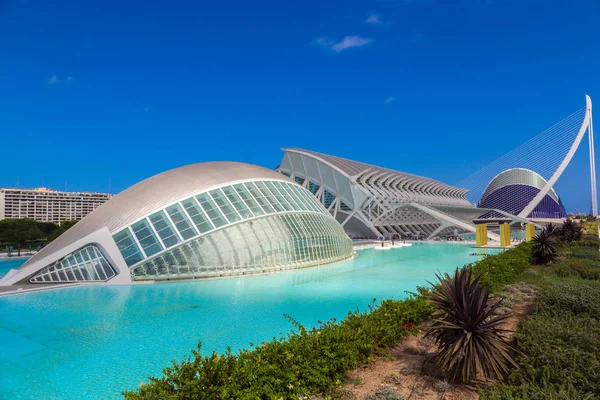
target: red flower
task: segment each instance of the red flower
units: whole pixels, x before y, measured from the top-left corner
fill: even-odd
[[[412,329],[413,327],[413,323],[411,322],[406,322],[402,324],[402,328],[408,329]]]

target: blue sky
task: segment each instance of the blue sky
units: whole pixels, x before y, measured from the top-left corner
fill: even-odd
[[[0,129],[4,150],[0,159],[0,187],[12,186],[116,192],[161,171],[190,163],[213,160],[235,160],[276,168],[282,157],[281,147],[302,147],[455,183],[584,105],[586,92],[600,103],[600,81],[596,72],[600,63],[600,4],[597,0],[549,1],[462,0],[296,1],[233,1],[227,2],[135,1],[0,0]],[[589,181],[585,144],[556,187],[568,209],[589,210]]]

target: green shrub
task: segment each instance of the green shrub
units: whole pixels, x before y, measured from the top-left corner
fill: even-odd
[[[494,256],[487,256],[480,260],[470,265],[474,275],[480,277],[480,282],[495,291],[502,288],[506,285],[516,282],[520,276],[530,264],[532,243],[522,243],[515,247],[504,251]]]
[[[323,324],[318,329],[306,330],[303,326],[292,320],[297,330],[286,337],[266,342],[250,350],[242,350],[235,355],[230,350],[221,355],[214,352],[207,356],[200,355],[201,345],[193,351],[190,358],[164,369],[162,378],[150,378],[150,383],[133,392],[124,392],[126,399],[292,399],[317,393],[327,393],[341,384],[347,372],[379,355],[383,355],[389,347],[393,346],[415,331],[408,322],[417,323],[428,317],[433,310],[433,306],[427,302],[423,296],[414,296],[404,301],[385,300],[377,307],[372,306],[368,312],[350,312],[342,322],[330,321]]]
[[[554,265],[554,268],[557,276],[562,277],[579,277],[585,279],[589,279],[596,280],[600,279],[600,266],[597,261],[589,259],[568,259],[560,261]]]
[[[490,400],[503,399],[595,399],[600,397],[600,354],[598,347],[600,338],[600,281],[586,281],[579,279],[553,279],[543,287],[537,298],[536,310],[533,317],[520,323],[515,337],[518,349],[525,354],[517,358],[517,362],[521,365],[521,369],[511,373],[505,383],[496,385],[482,393],[482,399]]]
[[[586,245],[590,242],[574,242],[577,244],[569,246],[570,253],[572,258],[583,258],[587,259],[596,260],[600,266],[600,253],[598,243],[596,243],[590,246]]]
[[[596,242],[596,245],[600,244],[600,238],[599,238],[597,233],[595,234],[584,234],[581,239],[581,241]]]

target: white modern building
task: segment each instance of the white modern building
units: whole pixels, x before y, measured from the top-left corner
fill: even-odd
[[[68,192],[56,191],[45,188],[28,189],[0,188],[0,220],[5,219],[19,219],[24,218],[33,219],[37,221],[58,223],[69,220],[80,220],[104,203],[112,198],[112,194],[83,192]]]
[[[0,285],[16,285],[30,283],[100,282],[125,283],[135,280],[162,280],[196,278],[258,273],[320,265],[346,259],[353,255],[352,243],[341,226],[307,190],[277,172],[254,165],[231,162],[210,162],[190,165],[170,170],[147,179],[127,189],[92,212],[16,270],[9,271],[1,281]]]
[[[283,159],[278,169],[280,173],[291,178],[311,192],[316,199],[340,222],[348,234],[353,237],[421,237],[430,239],[440,235],[453,235],[475,231],[474,219],[510,218],[513,223],[530,221],[510,214],[504,211],[490,208],[477,208],[466,199],[468,190],[448,185],[432,179],[379,167],[355,161],[302,149],[285,148]],[[498,235],[488,232],[491,239],[499,240]]]

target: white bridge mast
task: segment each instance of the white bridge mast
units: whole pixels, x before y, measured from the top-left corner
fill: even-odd
[[[593,131],[592,109],[592,105],[590,97],[586,95],[587,99],[587,106],[589,111],[588,130],[590,161],[591,194],[592,210],[592,215],[597,218],[598,215],[597,191],[596,186],[596,172],[595,159]]]

